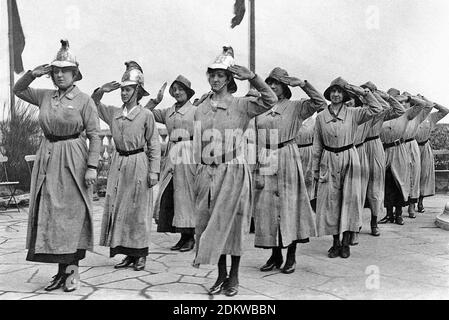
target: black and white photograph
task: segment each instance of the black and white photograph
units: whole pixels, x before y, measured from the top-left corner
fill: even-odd
[[[445,0],[225,0],[221,1],[201,0],[0,0],[0,300],[35,300],[170,301],[163,311],[168,319],[260,316],[275,319],[286,313],[278,304],[284,301],[449,300],[449,102],[447,73],[449,69],[449,2]]]

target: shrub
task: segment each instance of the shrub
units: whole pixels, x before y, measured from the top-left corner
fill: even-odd
[[[1,152],[4,156],[8,157],[7,168],[8,177],[10,181],[19,181],[18,189],[25,190],[29,190],[30,182],[30,174],[23,156],[35,154],[40,144],[41,131],[38,120],[38,109],[20,100],[18,100],[13,111],[4,104],[4,114],[7,110],[7,115],[3,117],[4,120],[0,122],[0,132],[1,136],[0,141],[1,147]]]
[[[430,136],[430,143],[433,150],[449,150],[449,124],[437,124],[435,128],[432,132]]]

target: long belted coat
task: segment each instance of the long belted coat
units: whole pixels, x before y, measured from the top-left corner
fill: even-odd
[[[310,98],[293,101],[286,99],[278,102],[274,108],[256,118],[258,141],[258,160],[260,164],[259,173],[260,177],[263,181],[261,188],[256,187],[255,194],[254,220],[255,224],[255,247],[280,247],[279,237],[281,237],[283,248],[295,241],[307,239],[316,236],[315,216],[311,206],[304,178],[300,154],[296,141],[302,122],[313,115],[316,111],[321,110],[327,105],[324,98],[311,84],[306,81],[302,88]],[[278,148],[277,144],[286,143],[284,147]],[[266,145],[273,145],[274,149],[267,149]]]
[[[364,142],[368,136],[369,132],[374,124],[379,121],[380,115],[384,112],[382,111],[374,117],[368,121],[363,123],[357,127],[357,129],[354,140],[354,144],[358,153],[359,157],[361,172],[361,195],[360,200],[363,209],[366,197],[366,192],[368,185],[370,173],[368,156],[366,146]],[[366,96],[362,98],[363,103],[366,105],[374,104],[376,108],[383,110],[382,105],[378,102],[373,93],[369,92]]]
[[[174,232],[173,227],[182,228],[195,228],[194,204],[195,200],[194,193],[194,177],[196,169],[196,165],[193,158],[193,124],[196,107],[188,101],[177,110],[174,104],[171,108],[161,109],[155,109],[152,111],[156,121],[166,125],[169,137],[169,139],[162,165],[159,191],[154,208],[155,212],[154,215],[158,221],[157,232]],[[170,182],[173,182],[173,194],[168,197],[163,197]],[[173,201],[168,205],[163,203],[162,199],[168,199],[164,201]],[[173,207],[173,211],[168,209]]]
[[[335,153],[324,149],[324,147],[337,148],[348,146],[354,143],[355,134],[358,126],[368,121],[382,110],[377,104],[359,108],[351,108],[343,105],[337,115],[331,114],[329,107],[319,114],[316,119],[314,138],[313,168],[314,178],[318,180],[316,217],[318,236],[335,235],[348,231],[358,232],[361,225],[360,219],[362,207],[360,199],[361,195],[360,164],[358,155],[355,146],[339,153]]]
[[[122,157],[118,152],[113,152],[108,175],[108,180],[101,228],[100,245],[112,248],[121,247],[136,249],[149,248],[152,217],[152,189],[148,184],[148,176],[150,172],[156,174],[160,172],[160,161],[161,153],[159,136],[153,114],[139,104],[127,115],[123,115],[123,107],[108,106],[94,98],[97,105],[100,118],[109,125],[116,149],[123,151],[131,151],[147,147],[146,151]]]
[[[242,147],[243,135],[251,119],[273,107],[277,101],[277,97],[258,75],[250,83],[261,93],[261,98],[251,97],[239,98],[233,97],[227,101],[220,102],[215,107],[209,97],[199,105],[195,113],[194,144],[194,153],[196,162],[200,163],[197,168],[195,183],[196,236],[196,255],[193,265],[206,264],[217,264],[221,254],[228,254],[238,256],[243,255],[243,240],[245,232],[249,229],[249,220],[251,213],[253,197],[251,183],[251,174]],[[232,150],[240,150],[235,158]],[[220,159],[222,155],[226,155],[224,161]]]
[[[310,117],[304,121],[301,126],[298,134],[296,138],[296,142],[298,146],[300,155],[303,173],[304,179],[306,186],[308,195],[310,200],[312,200],[314,196],[314,191],[315,185],[312,172],[313,146],[313,138],[315,122],[316,121],[314,117]]]
[[[377,217],[383,212],[384,203],[385,181],[385,164],[386,166],[385,152],[380,138],[380,134],[384,121],[388,121],[402,116],[405,112],[405,110],[401,103],[390,97],[387,102],[376,93],[374,94],[379,103],[384,107],[384,111],[377,115],[375,117],[372,121],[372,125],[368,133],[367,139],[369,140],[364,143],[368,161],[368,167],[369,175],[366,193],[366,199],[372,214]]]
[[[100,152],[99,124],[96,106],[90,97],[74,86],[60,97],[57,90],[35,89],[28,87],[34,78],[29,70],[15,85],[14,90],[18,97],[34,105],[39,106],[39,123],[45,135],[68,136],[84,132],[89,140],[89,148],[84,137],[61,141],[51,142],[43,136],[32,171],[27,239],[27,249],[33,249],[35,254],[69,254],[74,253],[79,249],[93,250],[92,189],[85,186],[85,175],[88,165],[97,166]],[[32,239],[32,234],[36,235],[36,239]],[[34,241],[34,248],[30,247]]]
[[[408,151],[406,148],[404,143],[399,143],[398,145],[385,149],[385,154],[386,162],[385,169],[391,171],[395,183],[401,191],[403,200],[404,202],[408,201],[410,190],[410,156]],[[380,135],[381,140],[383,144],[386,144],[403,139],[404,133],[407,127],[408,122],[416,117],[422,110],[423,106],[419,105],[415,105],[412,107],[408,108],[402,116],[388,121],[384,121]],[[395,205],[396,204],[389,204],[385,201],[384,206]],[[386,195],[384,200],[387,200]]]
[[[431,133],[435,127],[437,122],[444,118],[448,114],[442,111],[440,111],[429,114],[425,121],[422,122],[419,126],[415,138],[418,144],[420,151],[421,166],[420,179],[420,196],[423,197],[431,196],[435,194],[435,172],[434,157],[431,146],[429,141]]]
[[[414,140],[405,143],[405,146],[410,156],[410,160],[409,164],[410,168],[410,192],[409,197],[412,199],[418,199],[420,192],[420,180],[421,166],[420,151],[417,143],[414,138],[418,130],[419,125],[425,120],[433,108],[433,104],[428,103],[424,107],[422,111],[418,115],[418,116],[411,120],[408,124],[403,137],[404,141],[410,139]]]

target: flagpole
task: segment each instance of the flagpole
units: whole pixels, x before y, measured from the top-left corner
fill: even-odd
[[[255,0],[248,0],[249,2],[249,55],[249,66],[251,71],[256,72],[255,57]]]
[[[12,0],[7,0],[8,16],[8,31],[9,53],[9,67],[10,89],[10,104],[11,118],[14,114],[15,106],[15,98],[13,90],[14,80],[14,53],[13,32],[12,9]]]

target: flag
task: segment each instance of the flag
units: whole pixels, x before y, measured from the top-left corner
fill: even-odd
[[[11,0],[12,28],[12,37],[14,52],[14,71],[19,74],[24,71],[22,59],[22,55],[25,45],[25,38],[21,24],[17,6],[16,0]]]
[[[240,24],[244,17],[246,9],[245,8],[245,0],[236,0],[234,6],[234,16],[231,21],[231,28],[233,28]]]

